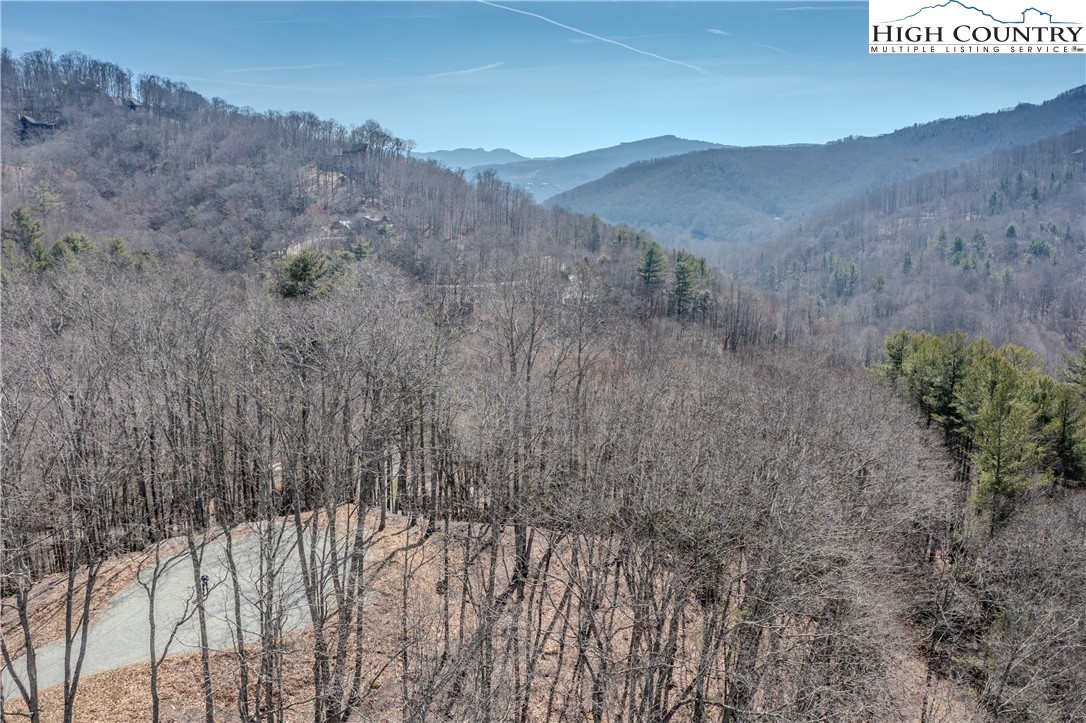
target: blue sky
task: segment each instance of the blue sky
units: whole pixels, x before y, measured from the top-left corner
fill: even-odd
[[[415,140],[420,151],[465,147],[505,147],[528,156],[563,155],[664,134],[736,145],[822,142],[850,135],[873,135],[937,118],[979,113],[1048,98],[1086,81],[1086,56],[868,56],[867,51],[867,3],[832,0],[740,2],[119,2],[5,2],[0,3],[0,38],[14,54],[46,47],[57,53],[76,50],[141,73],[152,73],[183,81],[201,94],[257,110],[306,110],[351,126],[373,118],[400,136]]]

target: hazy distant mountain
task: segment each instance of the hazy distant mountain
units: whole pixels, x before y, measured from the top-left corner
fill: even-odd
[[[541,201],[561,192],[599,178],[612,171],[635,162],[670,157],[695,151],[726,147],[721,145],[702,141],[683,139],[668,135],[618,145],[565,157],[549,159],[533,159],[499,165],[491,162],[472,169],[473,173],[492,169],[500,179],[527,189],[536,199]]]
[[[1080,86],[1040,105],[1021,104],[1013,109],[916,125],[877,137],[852,137],[822,145],[775,147],[723,148],[631,165],[550,199],[552,204],[649,229],[661,239],[678,244],[691,239],[750,242],[768,239],[817,212],[884,185],[968,162],[996,149],[1025,144],[1064,132],[1086,121],[1086,86]]]
[[[531,160],[526,157],[504,148],[491,150],[479,149],[459,148],[454,150],[441,150],[429,152],[413,152],[412,157],[424,160],[435,160],[450,168],[460,168],[465,169],[488,164],[503,164]]]

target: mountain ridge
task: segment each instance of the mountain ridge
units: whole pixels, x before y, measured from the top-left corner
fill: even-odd
[[[505,148],[496,148],[492,149],[459,147],[451,150],[439,150],[424,152],[411,152],[412,157],[423,160],[434,160],[454,169],[460,168],[465,169],[481,165],[497,163],[510,163],[528,160],[532,159]]]
[[[1081,322],[1086,309],[1081,270],[1086,247],[1083,231],[1086,190],[1086,124],[1031,144],[998,150],[976,161],[893,184],[843,202],[757,247],[736,250],[728,266],[733,272],[758,284],[783,305],[809,307],[811,315],[825,320],[834,349],[869,345],[863,354],[872,359],[883,339],[871,331],[913,327],[939,334],[957,331],[986,338],[994,344],[1023,343],[1053,361],[1086,341]]]
[[[658,158],[664,158],[703,150],[728,147],[716,143],[681,138],[673,135],[662,135],[650,138],[620,143],[616,145],[557,158],[530,159],[507,164],[488,164],[470,168],[471,172],[478,173],[492,171],[499,179],[521,187],[530,192],[537,201],[543,201],[561,191],[599,178],[608,173],[631,163]]]
[[[1036,141],[1066,131],[1086,120],[1086,86],[1078,86],[1039,105],[1021,104],[1009,110],[931,121],[872,137],[848,137],[822,145],[748,147],[715,149],[625,166],[594,181],[551,197],[547,204],[599,215],[606,220],[642,227],[672,244],[701,240],[715,242],[759,242],[782,232],[781,224],[794,224],[837,203],[888,184],[968,162],[994,150]]]

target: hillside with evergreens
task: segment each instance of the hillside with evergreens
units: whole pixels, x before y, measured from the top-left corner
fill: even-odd
[[[904,327],[943,334],[955,331],[987,338],[997,345],[1012,343],[1029,347],[1056,365],[1061,355],[1086,342],[1086,284],[1082,283],[1086,254],[1086,125],[1031,145],[993,153],[979,161],[890,186],[849,201],[812,218],[771,242],[732,253],[726,266],[753,280],[782,307],[799,311],[821,342],[842,357],[873,362],[889,332]]]

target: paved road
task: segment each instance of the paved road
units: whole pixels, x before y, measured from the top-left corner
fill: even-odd
[[[135,581],[118,594],[91,627],[82,672],[83,676],[149,660],[150,627],[147,591]],[[225,537],[221,536],[207,543],[201,568],[209,577],[210,587],[206,600],[209,647],[218,650],[233,649],[234,599],[226,562]],[[160,655],[175,624],[191,611],[195,600],[194,582],[191,558],[186,550],[162,561],[164,571],[158,582],[156,597],[156,652]],[[306,627],[309,623],[293,530],[287,528],[274,558],[280,570],[278,589],[284,617],[283,630],[288,632]],[[256,582],[260,571],[260,534],[253,530],[234,538],[233,553],[239,572],[239,581],[242,594],[242,621],[248,640],[258,640],[260,613]],[[58,641],[38,649],[37,660],[39,691],[63,683],[63,641]],[[181,625],[169,651],[170,656],[199,650],[198,622],[195,614]],[[18,697],[18,692],[6,668],[1,678],[5,697]],[[25,674],[25,661],[19,658],[12,667],[20,674]],[[150,570],[145,570],[140,579],[150,583]]]

